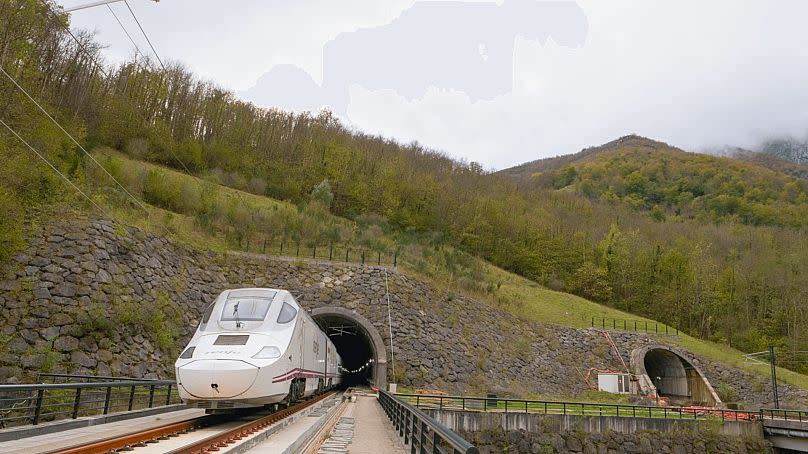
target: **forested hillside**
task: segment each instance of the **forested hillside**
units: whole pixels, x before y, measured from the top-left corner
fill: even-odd
[[[405,145],[348,129],[329,114],[297,114],[258,108],[172,64],[164,68],[142,59],[115,66],[99,64],[98,44],[87,34],[68,35],[66,16],[53,13],[53,4],[32,0],[10,0],[0,8],[0,119],[45,156],[104,210],[144,219],[153,207],[188,217],[198,228],[226,234],[228,247],[239,248],[266,238],[321,244],[365,241],[355,228],[383,229],[385,241],[377,241],[373,247],[390,251],[404,244],[464,251],[547,286],[660,320],[692,334],[755,352],[772,343],[792,351],[808,350],[805,332],[808,295],[808,202],[805,182],[749,163],[690,154],[653,142],[636,139],[610,144],[608,153],[595,150],[533,170],[525,178],[483,172],[479,164],[458,161],[416,144]],[[21,217],[37,222],[57,203],[93,208],[9,130],[0,125],[0,203],[0,243],[7,258],[22,242]],[[129,172],[132,166],[115,168],[115,160],[100,160],[110,174],[100,170],[87,152],[101,147],[119,149],[128,160],[161,164],[224,185],[294,203],[306,216],[285,223],[256,212],[242,199],[223,199],[148,171]],[[321,209],[350,220],[333,228],[313,228]],[[82,145],[72,142],[16,85],[16,81]],[[798,356],[785,354],[786,364],[799,369]]]
[[[799,166],[765,155],[755,157],[758,162],[752,162],[752,155],[743,160],[685,152],[665,144],[634,136],[628,136],[600,147],[588,149],[574,155],[538,161],[502,172],[519,178],[540,189],[570,190],[589,199],[620,203],[642,211],[647,211],[658,222],[670,216],[682,219],[694,219],[705,222],[735,222],[744,224],[801,227],[808,225],[808,183],[785,174],[786,169],[799,176]],[[782,165],[775,167],[778,160]]]

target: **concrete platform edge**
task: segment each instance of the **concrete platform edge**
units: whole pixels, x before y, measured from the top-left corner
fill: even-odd
[[[298,418],[308,416],[309,413],[325,404],[326,401],[339,398],[337,396],[332,396],[327,399],[312,406],[297,414],[283,420],[278,424],[259,434],[242,444],[236,446],[227,452],[234,454],[243,454],[264,441],[270,436],[290,424]],[[338,407],[338,405],[334,405],[329,412],[325,414],[293,444],[281,454],[295,453],[303,444],[312,433],[312,429],[320,430],[319,429]]]

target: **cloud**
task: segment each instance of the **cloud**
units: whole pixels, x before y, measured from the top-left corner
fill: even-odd
[[[301,70],[295,71],[285,65],[277,65],[241,96],[260,104],[291,108],[281,99],[292,93],[306,100],[320,98],[320,106],[329,106],[338,113],[344,114],[350,102],[349,87],[356,84],[368,89],[390,89],[409,100],[422,98],[430,87],[459,91],[467,94],[472,102],[491,99],[512,92],[514,41],[518,37],[543,43],[550,39],[565,46],[578,47],[585,43],[587,28],[586,17],[576,3],[568,1],[540,2],[533,0],[507,0],[501,4],[490,2],[418,2],[387,24],[340,34],[325,44],[323,51],[323,78],[320,87],[310,87],[308,80],[313,79]],[[291,80],[293,74],[301,80]]]
[[[450,1],[426,6],[411,0],[267,1],[176,0],[132,3],[163,58],[183,61],[199,75],[236,90],[249,88],[274,67],[273,95],[281,106],[308,111],[325,102],[316,87],[323,87],[328,79],[350,81],[336,84],[348,101],[343,118],[359,129],[405,140],[415,139],[426,145],[499,168],[540,157],[568,153],[632,132],[654,137],[691,150],[726,144],[752,147],[763,137],[792,134],[803,138],[808,124],[808,51],[807,2],[782,0],[737,2],[733,0],[663,2],[578,0],[587,23],[585,42],[571,45],[560,33],[537,37],[524,32],[528,28],[513,27],[512,65],[497,63],[504,71],[486,73],[478,69],[510,56],[500,51],[500,44],[487,42],[488,26],[475,35],[473,21],[442,18],[440,34],[429,42],[445,43],[457,36],[472,44],[462,58],[475,63],[468,77],[459,77],[451,71],[434,70],[436,65],[406,54],[408,44],[419,43],[418,31],[409,30],[393,53],[346,55],[346,69],[385,66],[367,74],[328,73],[327,43],[342,35],[358,36],[357,30],[379,30],[412,8],[457,8]],[[131,46],[105,7],[74,14],[74,23],[83,28],[98,29],[111,59],[131,56]],[[414,64],[412,83],[394,78],[385,84],[383,70],[407,61]],[[491,10],[502,11],[509,1],[482,3]],[[281,93],[277,86],[298,83],[294,91]],[[474,76],[483,74],[493,82],[481,84]],[[338,100],[331,95],[325,104],[336,105]],[[133,33],[144,51],[148,46]]]

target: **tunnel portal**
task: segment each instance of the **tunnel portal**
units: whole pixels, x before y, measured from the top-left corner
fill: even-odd
[[[668,347],[664,346],[653,346],[634,350],[631,357],[632,367],[639,380],[642,391],[645,395],[654,395],[668,398],[671,404],[684,405],[697,405],[718,406],[722,404],[710,383],[698,368]]]
[[[352,310],[339,307],[324,306],[313,310],[311,315],[333,342],[342,360],[343,366],[343,383],[349,386],[370,384],[385,389],[387,381],[386,361],[387,357],[386,350],[382,337],[369,320]]]

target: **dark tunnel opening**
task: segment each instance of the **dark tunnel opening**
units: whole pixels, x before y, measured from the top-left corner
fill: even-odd
[[[706,380],[690,363],[678,355],[668,350],[660,349],[652,349],[647,352],[644,358],[644,365],[648,376],[656,389],[658,396],[667,397],[672,404],[691,405],[695,404],[704,405],[716,405],[716,401],[708,388]]]
[[[330,315],[320,315],[313,317],[332,341],[342,361],[342,386],[358,386],[367,385],[373,381],[377,358],[370,335],[360,325],[349,319],[338,315],[328,314]]]

